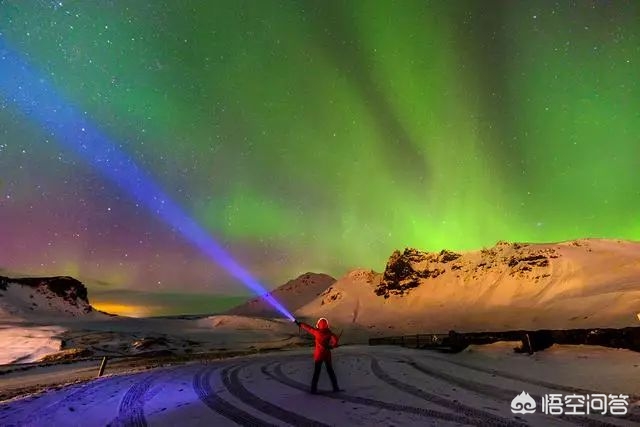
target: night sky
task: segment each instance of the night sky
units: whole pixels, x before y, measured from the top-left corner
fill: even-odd
[[[381,271],[394,248],[470,250],[493,245],[497,241],[556,241],[582,237],[640,238],[640,3],[633,1],[599,2],[451,1],[60,1],[0,1],[0,38],[23,57],[125,152],[268,288],[309,270],[339,275],[354,267],[366,267]],[[69,274],[103,289],[239,294],[247,291],[174,231],[59,142],[0,95],[0,269],[29,274]]]

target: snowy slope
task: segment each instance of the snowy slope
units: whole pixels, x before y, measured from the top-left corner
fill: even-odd
[[[272,296],[290,310],[294,311],[313,300],[335,282],[334,278],[326,274],[306,273],[290,281],[267,294]],[[261,297],[251,299],[247,302],[228,311],[227,314],[246,316],[265,317],[282,317],[275,309]]]
[[[0,364],[34,362],[46,355],[59,351],[62,347],[62,336],[68,330],[60,324],[72,321],[93,320],[107,317],[93,310],[87,299],[87,291],[83,284],[69,277],[31,278],[10,278],[0,275],[0,349]]]
[[[0,360],[0,365],[12,363],[23,363],[34,362],[42,357],[60,350],[62,342],[60,335],[66,330],[57,326],[40,326],[0,325]]]
[[[22,278],[16,279],[0,276],[0,321],[5,322],[10,321],[31,320],[39,322],[48,319],[61,319],[82,318],[95,314],[87,298],[87,291],[83,284],[69,277],[33,278]]]
[[[357,269],[339,280],[316,299],[297,311],[298,316],[309,318],[328,316],[334,324],[386,335],[399,333],[491,330],[637,326],[640,309],[640,243],[618,240],[583,239],[556,244],[512,244],[500,242],[493,248],[460,254],[450,252],[428,253],[410,249],[392,255],[383,274]]]

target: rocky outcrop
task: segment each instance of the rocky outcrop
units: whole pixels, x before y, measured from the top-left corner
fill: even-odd
[[[334,289],[333,287],[329,287],[327,290],[320,294],[322,298],[321,303],[321,305],[329,304],[336,301],[337,301],[343,298],[342,292],[339,291]]]
[[[61,351],[43,356],[37,361],[44,363],[50,362],[73,361],[83,358],[92,356],[95,354],[92,350],[84,348],[69,348]]]
[[[558,253],[554,248],[542,248],[523,243],[511,243],[500,241],[492,248],[485,248],[480,251],[463,254],[444,249],[439,252],[430,253],[407,247],[403,252],[396,250],[388,260],[382,279],[375,291],[377,295],[386,298],[405,295],[421,285],[427,279],[432,279],[445,275],[450,276],[451,280],[478,281],[491,272],[503,273],[516,278],[530,278],[536,281],[550,276],[548,270],[552,259],[560,257]]]
[[[522,276],[529,272],[541,271],[550,266],[550,260],[556,258],[559,256],[555,250],[551,249],[535,250],[527,248],[521,251],[518,251],[513,255],[502,260],[504,261],[510,269],[509,274],[512,276],[518,275]]]
[[[420,279],[434,278],[444,273],[444,269],[435,264],[444,263],[457,259],[460,255],[447,251],[443,251],[438,254],[433,254],[419,251],[412,248],[407,248],[402,252],[395,250],[387,263],[382,279],[375,291],[377,295],[387,298],[392,295],[403,295],[412,289],[420,285]]]
[[[0,289],[7,291],[10,286],[24,286],[32,289],[36,292],[48,296],[49,299],[57,297],[61,299],[65,303],[76,308],[82,309],[86,314],[93,310],[89,302],[87,289],[83,283],[71,277],[65,276],[30,278],[11,278],[0,275]]]

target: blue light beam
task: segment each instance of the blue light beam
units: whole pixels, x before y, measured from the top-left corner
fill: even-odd
[[[76,153],[138,202],[148,209],[219,265],[253,292],[263,298],[285,317],[294,321],[293,315],[280,303],[245,269],[191,217],[161,189],[159,185],[130,157],[121,150],[82,113],[62,97],[49,81],[37,73],[17,52],[10,50],[1,36],[0,38],[0,94],[6,101],[14,104],[27,116],[47,130],[55,139]]]

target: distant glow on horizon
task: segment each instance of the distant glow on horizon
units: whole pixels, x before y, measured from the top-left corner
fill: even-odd
[[[27,116],[41,125],[58,142],[69,148],[127,193],[137,202],[147,207],[151,212],[177,231],[188,241],[197,247],[255,294],[262,297],[285,317],[293,320],[292,314],[284,307],[244,268],[193,219],[158,186],[154,180],[92,123],[86,115],[80,112],[60,95],[54,87],[27,64],[18,53],[10,50],[0,35],[0,92],[5,100],[20,108]]]
[[[159,307],[140,305],[132,305],[119,302],[106,302],[96,301],[98,302],[91,301],[91,304],[94,309],[102,311],[111,314],[130,317],[147,317],[153,315],[155,311],[159,309]]]

